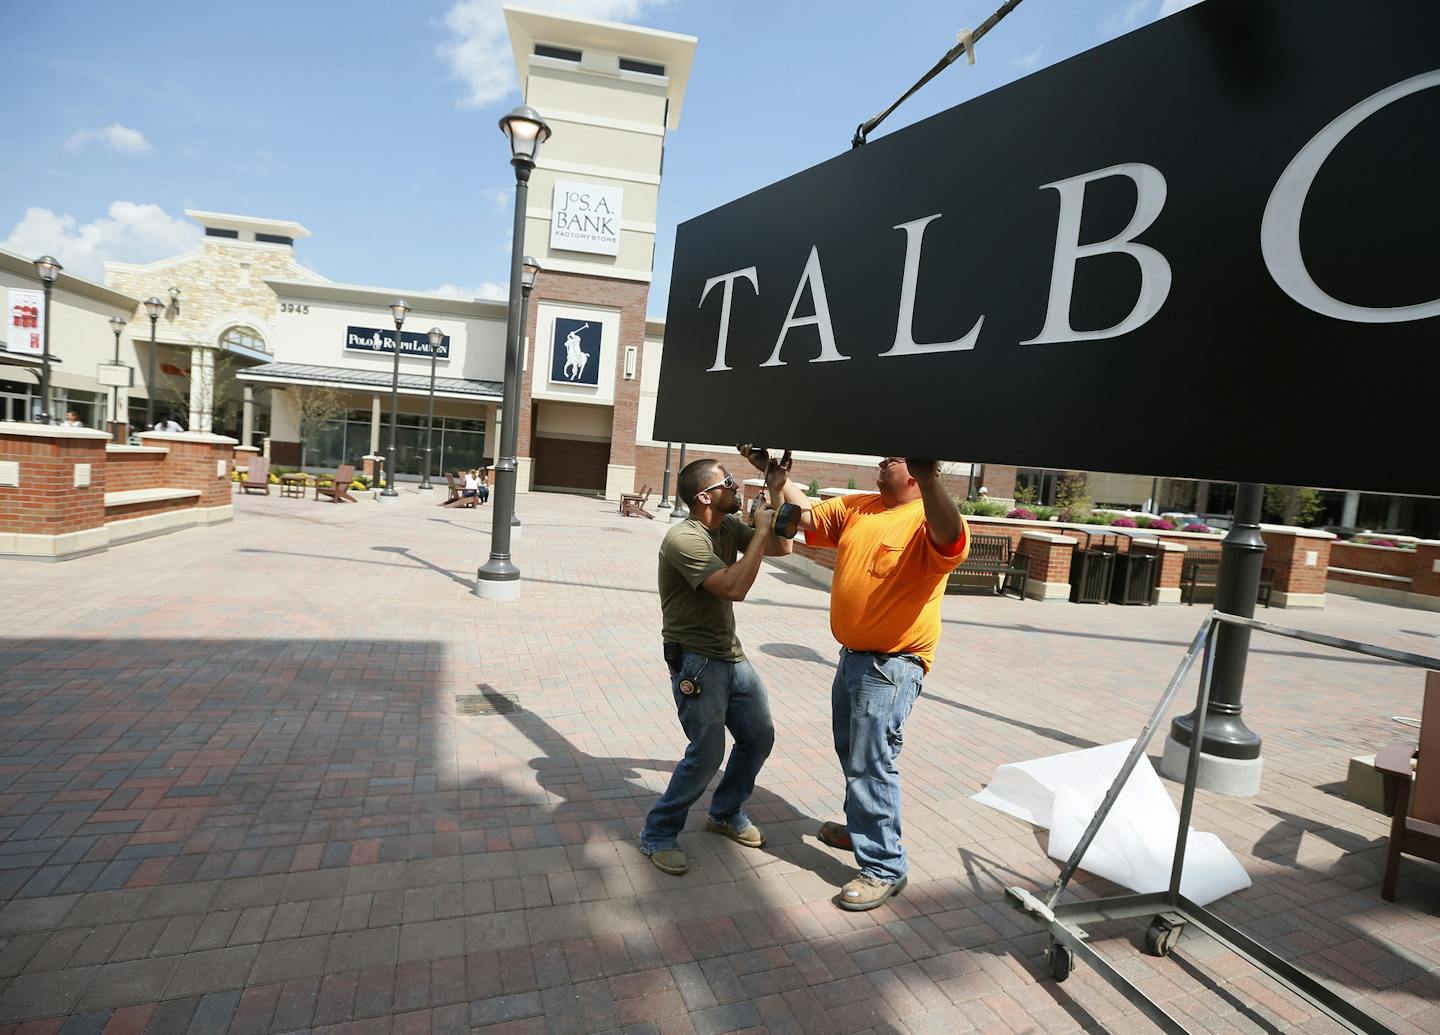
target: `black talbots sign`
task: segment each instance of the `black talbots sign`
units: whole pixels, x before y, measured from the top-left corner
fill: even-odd
[[[656,438],[692,442],[764,441],[775,446],[1014,463],[1029,466],[1438,494],[1434,405],[1440,378],[1440,133],[1440,4],[1416,1],[1363,4],[1333,0],[1211,0],[681,224],[677,233],[656,418]],[[724,400],[746,400],[741,420]]]
[[[393,354],[395,350],[395,330],[348,326],[346,330],[345,345],[346,350],[376,353]],[[400,357],[430,357],[430,349],[428,334],[419,332],[402,332]],[[445,335],[435,353],[437,360],[448,360],[450,352],[450,335]]]
[[[599,371],[599,358],[602,336],[602,325],[572,319],[556,318],[553,332],[550,379],[552,383],[580,385],[593,387],[598,385]]]

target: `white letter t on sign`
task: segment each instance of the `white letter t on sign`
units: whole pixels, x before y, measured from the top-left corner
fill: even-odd
[[[726,350],[730,318],[733,287],[736,278],[743,277],[749,281],[758,296],[758,278],[756,266],[752,266],[720,276],[713,277],[705,282],[698,308],[702,307],[709,292],[717,283],[723,283],[722,302],[715,362],[706,372],[723,371],[732,369],[726,365]]]

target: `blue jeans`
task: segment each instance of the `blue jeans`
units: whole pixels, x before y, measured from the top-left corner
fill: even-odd
[[[679,672],[671,676],[671,688],[681,725],[690,742],[665,791],[649,813],[639,841],[644,854],[675,848],[689,811],[720,766],[724,756],[725,732],[728,728],[735,742],[724,774],[713,795],[709,816],[742,831],[752,824],[742,807],[753,792],[756,779],[774,744],[774,730],[766,690],[749,661],[729,662],[684,651]],[[679,686],[682,677],[699,683],[702,692],[682,695]]]
[[[891,884],[906,874],[905,852],[901,843],[901,792],[897,762],[903,745],[904,725],[922,688],[924,668],[912,655],[884,655],[853,652],[843,647],[832,686],[832,724],[834,744],[846,780],[845,809],[849,833],[861,872]]]

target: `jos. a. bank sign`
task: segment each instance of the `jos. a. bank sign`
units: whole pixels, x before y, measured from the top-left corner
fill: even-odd
[[[845,452],[923,455],[1051,467],[1440,494],[1436,415],[1440,366],[1440,4],[1410,0],[1364,4],[1334,0],[1212,0],[681,224],[677,234],[656,418],[657,438],[698,442],[748,441]]]

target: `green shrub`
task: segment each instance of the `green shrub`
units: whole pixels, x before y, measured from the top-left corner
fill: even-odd
[[[960,506],[962,514],[979,517],[995,517],[1004,516],[1008,508],[1002,503],[985,499],[964,501]]]
[[[350,481],[349,490],[363,491],[367,489],[368,487],[363,479],[357,476]]]
[[[1086,521],[1087,524],[1093,524],[1110,526],[1118,515],[1115,512],[1106,510],[1096,510],[1091,515],[1092,520]]]
[[[857,479],[853,476],[848,479],[847,488],[850,489],[858,489],[858,484]]]
[[[1018,506],[1033,510],[1038,498],[1038,487],[1032,485],[1021,488],[1015,488],[1014,495],[1015,502]]]
[[[1045,521],[1049,521],[1053,517],[1060,516],[1056,507],[1041,506],[1034,509],[1036,520]]]
[[[812,497],[819,497],[821,487],[818,479],[812,478],[808,487],[808,495]]]

